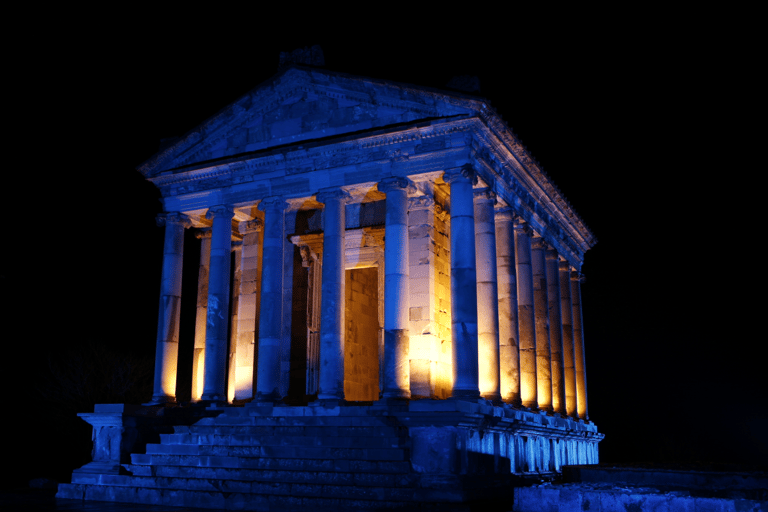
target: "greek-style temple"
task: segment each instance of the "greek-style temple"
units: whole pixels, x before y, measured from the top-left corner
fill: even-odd
[[[165,233],[153,397],[147,405],[105,404],[79,416],[94,426],[94,461],[74,472],[72,484],[60,486],[58,497],[217,508],[262,509],[287,506],[396,507],[416,502],[459,502],[512,492],[511,485],[559,472],[564,464],[597,464],[600,434],[588,415],[579,276],[585,252],[597,241],[566,200],[486,100],[470,95],[346,75],[310,67],[290,66],[160,152],[138,169],[162,193]],[[182,293],[197,296],[190,405],[181,406],[177,397],[178,371]],[[199,250],[199,268],[184,268],[184,251]],[[197,288],[182,289],[182,273],[197,275]],[[185,230],[194,230],[200,246],[184,247]]]

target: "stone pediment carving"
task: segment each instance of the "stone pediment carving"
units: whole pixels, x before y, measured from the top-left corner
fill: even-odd
[[[296,143],[342,136],[414,121],[447,117],[479,115],[486,107],[480,99],[407,85],[299,67],[291,67],[256,88],[199,126],[138,168],[147,177],[197,164],[254,153]]]

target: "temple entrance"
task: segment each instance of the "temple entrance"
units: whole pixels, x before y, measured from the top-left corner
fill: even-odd
[[[378,267],[346,269],[345,282],[345,324],[344,392],[346,401],[373,401],[379,399],[379,290]]]

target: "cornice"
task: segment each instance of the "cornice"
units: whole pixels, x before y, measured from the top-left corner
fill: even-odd
[[[237,155],[215,164],[202,164],[197,168],[173,172],[169,171],[146,179],[159,187],[226,176],[239,172],[255,174],[262,174],[264,170],[289,169],[293,167],[304,168],[296,163],[332,158],[349,153],[356,154],[363,151],[405,144],[438,137],[448,137],[458,132],[469,131],[475,123],[471,118],[458,118],[441,123],[413,127],[406,129],[398,128],[394,131],[390,131],[359,137],[343,136],[333,140],[312,143],[298,144],[294,147],[273,150],[268,153],[244,154]],[[359,163],[360,158],[356,158],[353,163]],[[289,171],[288,174],[296,174]]]

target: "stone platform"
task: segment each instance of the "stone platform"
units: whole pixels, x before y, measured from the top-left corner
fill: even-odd
[[[283,406],[249,404],[243,407],[201,408],[194,413],[176,408],[126,408],[122,406],[97,406],[95,413],[81,416],[94,425],[94,461],[73,473],[72,484],[62,484],[56,497],[63,498],[225,509],[258,510],[289,507],[368,508],[403,508],[419,503],[463,503],[512,495],[511,485],[560,471],[562,464],[589,464],[597,461],[597,444],[602,437],[593,424],[481,402],[424,400],[391,404]]]

